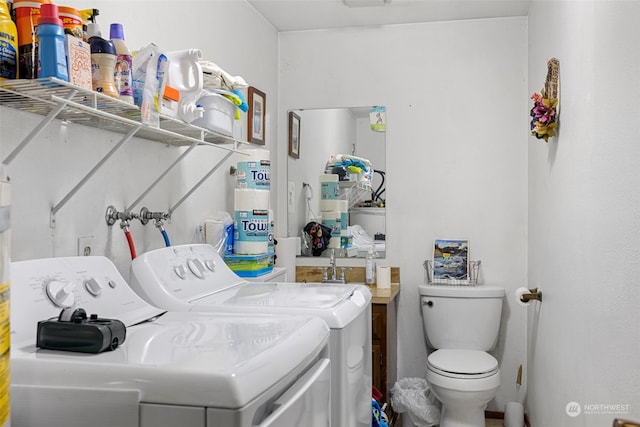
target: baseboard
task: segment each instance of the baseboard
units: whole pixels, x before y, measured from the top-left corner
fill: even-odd
[[[504,412],[496,411],[485,411],[485,418],[494,419],[504,419]],[[525,427],[531,427],[527,414],[525,412],[524,417],[524,423]]]

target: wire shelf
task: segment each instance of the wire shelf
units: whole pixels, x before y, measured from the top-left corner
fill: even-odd
[[[0,105],[45,116],[61,104],[65,105],[64,109],[57,114],[56,118],[73,123],[107,130],[126,135],[133,125],[141,123],[141,115],[139,107],[94,91],[88,90],[54,78],[45,79],[24,79],[0,81]],[[145,125],[136,133],[136,137],[179,146],[189,145],[196,141],[214,144],[234,144],[241,142],[220,133],[192,125],[164,115],[160,115],[159,127]]]
[[[441,285],[464,286],[474,286],[478,285],[479,269],[481,264],[481,260],[471,261],[468,262],[468,268],[465,277],[459,279],[455,278],[434,278],[434,267],[433,260],[424,260],[423,265],[426,274],[425,283],[429,285],[436,284]]]

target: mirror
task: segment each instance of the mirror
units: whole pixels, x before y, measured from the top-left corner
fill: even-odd
[[[322,201],[321,176],[330,171],[338,177],[337,186],[340,200],[347,200],[347,213],[341,217],[348,218],[347,231],[343,224],[341,233],[332,233],[332,238],[340,234],[341,240],[331,240],[329,248],[336,248],[335,255],[343,257],[364,257],[373,243],[378,258],[384,258],[386,249],[385,242],[386,235],[385,216],[386,154],[385,111],[384,107],[366,106],[360,107],[321,109],[303,109],[287,111],[287,117],[296,117],[296,123],[299,127],[299,136],[295,135],[298,159],[289,155],[287,163],[288,183],[287,187],[288,221],[288,236],[303,236],[303,228],[311,221],[331,226],[331,218],[336,212],[324,211],[325,219],[323,223],[323,211],[328,205]],[[357,174],[360,158],[365,162],[365,166],[370,165],[368,180],[364,173]],[[344,168],[343,159],[355,162],[355,168]],[[313,256],[302,242],[302,256]],[[320,256],[329,256],[331,250],[324,250]],[[324,188],[337,185],[325,183]],[[346,233],[351,239],[344,239]],[[381,121],[383,126],[374,124]],[[334,159],[340,154],[345,156]]]

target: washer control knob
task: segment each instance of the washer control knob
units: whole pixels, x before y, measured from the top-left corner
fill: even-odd
[[[214,260],[210,259],[209,260],[205,260],[205,265],[207,269],[213,272],[214,271],[215,271],[216,264]]]
[[[174,271],[178,277],[184,280],[185,278],[186,280],[187,271],[184,265],[178,265],[174,267]]]
[[[187,265],[194,275],[199,278],[202,279],[204,278],[204,272],[205,268],[203,264],[200,260],[196,258],[192,258],[187,261]]]
[[[46,284],[45,288],[48,298],[57,306],[63,308],[72,307],[75,302],[75,298],[73,292],[73,285],[70,283],[63,283],[55,280]]]
[[[95,297],[99,297],[101,293],[102,289],[102,285],[94,278],[91,278],[84,281],[84,286],[88,293]]]

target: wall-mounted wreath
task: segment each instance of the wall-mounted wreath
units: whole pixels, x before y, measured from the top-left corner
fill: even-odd
[[[547,74],[545,83],[545,87],[541,90],[541,93],[534,93],[531,97],[534,103],[534,107],[529,111],[532,118],[531,123],[531,134],[537,138],[542,139],[547,142],[550,137],[556,136],[556,130],[558,125],[559,107],[559,61],[555,58],[551,58],[547,63]]]

